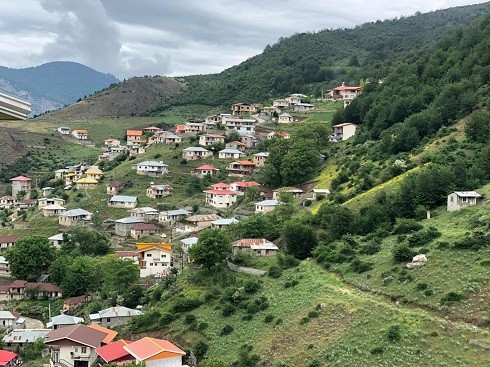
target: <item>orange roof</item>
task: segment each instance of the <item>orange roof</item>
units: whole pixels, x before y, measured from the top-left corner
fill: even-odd
[[[224,136],[219,134],[205,134],[206,137],[220,138],[224,138]]]
[[[102,340],[103,343],[108,344],[115,338],[118,333],[118,332],[115,331],[104,327],[97,324],[91,324],[87,327],[106,333],[107,336]]]
[[[88,131],[86,130],[74,130],[75,133],[82,134],[88,134]]]
[[[172,244],[166,243],[137,243],[137,253],[148,250],[153,248],[169,252],[173,251],[172,250]]]
[[[232,183],[236,185],[236,186],[243,187],[256,186],[260,186],[260,184],[254,181],[240,181]]]
[[[235,143],[237,145],[246,146],[246,144],[240,141],[233,141],[233,143]]]
[[[363,88],[364,87],[356,86],[338,86],[340,87],[333,88],[333,90],[340,91],[347,90],[351,90],[353,89],[358,90],[362,90]]]
[[[144,130],[152,131],[152,130],[154,131],[159,130],[161,129],[155,126],[151,126],[149,127],[144,128]]]
[[[185,131],[185,125],[181,124],[177,125],[176,126],[176,130],[179,131]]]
[[[218,170],[218,169],[211,165],[204,165],[200,166],[194,169],[197,170]]]
[[[127,136],[142,136],[143,134],[142,130],[127,130],[126,133]]]
[[[212,185],[213,189],[216,188],[229,188],[230,186],[229,184],[223,183],[222,182],[220,183],[214,184]]]
[[[126,350],[138,360],[136,361],[144,361],[163,353],[166,352],[161,358],[170,358],[180,356],[184,356],[186,353],[170,342],[165,340],[154,338],[149,337],[145,337],[141,339],[123,347]]]
[[[245,160],[243,161],[236,161],[236,163],[243,165],[255,166],[255,163],[254,163],[250,161]]]
[[[289,136],[290,134],[286,132],[277,131],[275,134],[275,135],[280,136]]]

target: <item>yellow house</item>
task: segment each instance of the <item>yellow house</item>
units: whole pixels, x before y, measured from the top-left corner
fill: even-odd
[[[141,277],[154,276],[163,276],[170,270],[171,266],[172,244],[168,243],[137,243],[137,248],[136,252],[138,255],[139,261],[140,275]]]
[[[98,180],[100,180],[104,174],[97,166],[91,166],[85,173],[87,177],[88,178],[92,178]]]
[[[76,181],[76,185],[78,189],[83,189],[81,188],[90,189],[95,188],[98,183],[98,180],[93,178],[85,177],[86,178],[82,178]]]

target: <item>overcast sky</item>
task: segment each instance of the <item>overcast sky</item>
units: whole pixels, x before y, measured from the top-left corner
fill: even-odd
[[[294,0],[0,0],[0,65],[16,68],[27,67],[58,60],[75,61],[89,66],[99,71],[111,73],[120,78],[145,75],[186,75],[218,72],[261,52],[267,44],[275,43],[279,37],[286,37],[298,32],[317,31],[327,28],[350,27],[369,21],[381,20],[456,6],[486,2],[475,0],[353,0],[344,2],[321,0],[300,1]]]

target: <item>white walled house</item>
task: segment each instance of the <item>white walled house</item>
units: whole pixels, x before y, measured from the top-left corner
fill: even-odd
[[[172,265],[172,245],[164,243],[137,243],[137,251],[139,258],[140,277],[146,277],[150,276],[161,277],[168,273]]]
[[[152,177],[162,177],[168,173],[168,166],[162,162],[152,161],[144,161],[136,164],[133,168],[135,168],[138,175],[144,175]]]
[[[264,200],[256,203],[255,206],[255,213],[260,213],[264,214],[272,211],[279,205],[279,201],[274,199],[269,199],[271,200]]]
[[[474,206],[480,203],[482,199],[481,195],[474,191],[456,191],[447,196],[447,211],[456,211],[469,206]]]
[[[227,208],[232,206],[237,202],[238,192],[234,191],[230,189],[230,185],[222,183],[212,185],[212,190],[204,190],[205,196],[205,204],[217,208]]]
[[[212,152],[204,148],[200,147],[189,147],[184,149],[183,150],[182,157],[188,161],[193,160],[203,159],[211,157],[213,154]]]
[[[269,154],[269,152],[260,152],[255,154],[252,161],[257,167],[261,167],[264,166],[267,161]]]
[[[199,145],[204,146],[209,146],[215,144],[224,144],[225,136],[218,134],[204,134],[199,136]]]
[[[76,139],[81,140],[88,140],[88,131],[86,130],[73,130],[72,134]]]
[[[291,123],[294,122],[294,118],[288,113],[283,113],[278,116],[278,123],[283,124]]]
[[[244,135],[248,134],[251,135],[255,135],[255,128],[257,121],[254,119],[246,119],[234,118],[224,117],[222,120],[222,124],[224,125],[226,133],[227,132],[237,131],[240,135]]]
[[[89,315],[89,318],[92,323],[95,323],[104,327],[109,328],[116,326],[123,325],[130,321],[131,317],[142,315],[143,313],[142,311],[121,306],[114,306],[101,310],[96,313]]]
[[[167,225],[172,225],[176,223],[178,221],[192,214],[192,212],[185,209],[176,209],[178,210],[174,210],[164,211],[160,212],[158,220],[160,224]]]
[[[75,209],[69,210],[64,212],[59,215],[59,224],[65,226],[71,226],[77,223],[78,223],[91,220],[92,213],[89,212],[83,209],[77,208],[79,209]]]
[[[146,192],[146,196],[155,199],[160,199],[166,196],[170,195],[173,189],[170,185],[158,184],[151,184],[147,187]]]
[[[215,167],[212,165],[201,165],[193,170],[193,173],[201,178],[206,176],[209,175],[212,177],[217,175],[218,174],[220,170]]]
[[[128,209],[135,208],[137,205],[137,197],[135,196],[118,195],[114,195],[109,199],[108,204],[109,207],[120,208],[130,208]]]
[[[218,153],[218,158],[221,159],[238,159],[245,156],[246,154],[239,150],[230,148],[225,148],[227,149],[220,150]]]
[[[357,126],[357,125],[352,123],[346,122],[348,123],[343,123],[335,125],[332,126],[333,131],[332,140],[337,141],[344,141],[348,139],[356,134]]]

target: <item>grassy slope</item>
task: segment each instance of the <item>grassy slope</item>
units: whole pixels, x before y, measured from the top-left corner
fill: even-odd
[[[290,366],[299,366],[316,358],[322,366],[368,365],[431,366],[454,365],[479,366],[490,357],[489,352],[467,345],[468,339],[484,340],[490,336],[488,332],[463,324],[453,323],[422,310],[409,308],[387,301],[382,297],[375,296],[345,287],[336,276],[323,270],[312,261],[304,261],[298,268],[287,270],[280,279],[262,278],[265,290],[260,294],[268,297],[270,308],[257,314],[251,321],[242,321],[244,311],[240,311],[229,317],[223,317],[218,309],[219,301],[214,300],[191,312],[201,322],[206,322],[210,326],[203,332],[192,331],[181,321],[177,321],[166,331],[194,345],[198,340],[204,340],[211,346],[206,356],[219,358],[229,363],[237,359],[239,347],[246,343],[254,346],[254,353],[259,353],[262,359],[270,363],[281,361]],[[401,326],[402,340],[396,344],[386,340],[386,330],[393,325]],[[299,322],[320,304],[319,316],[303,324]],[[185,293],[198,294],[206,290],[186,283]],[[228,324],[235,328],[229,336],[219,336],[221,329]],[[292,288],[284,288],[284,282],[297,279],[300,283]],[[383,347],[383,355],[370,354],[373,347]],[[275,318],[271,323],[264,323],[264,316],[271,313]],[[236,274],[238,279],[251,277],[241,274]],[[282,319],[282,323],[276,324],[276,319]]]

